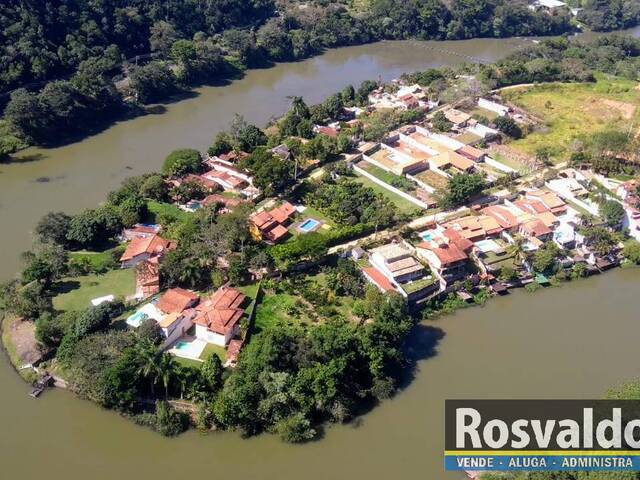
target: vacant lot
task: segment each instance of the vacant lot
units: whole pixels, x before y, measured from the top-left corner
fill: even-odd
[[[512,147],[530,155],[535,155],[536,151],[544,146],[551,149],[553,161],[558,162],[566,160],[573,142],[599,131],[611,128],[626,130],[638,119],[638,111],[637,107],[640,103],[640,91],[636,89],[636,82],[603,75],[598,75],[596,83],[580,84],[553,84],[510,90],[503,93],[504,97],[538,117],[544,119],[546,126],[522,139],[509,143]]]
[[[90,301],[95,298],[110,295],[126,297],[135,293],[135,274],[134,269],[120,269],[110,271],[102,275],[89,275],[78,277],[66,278],[56,285],[56,290],[59,294],[53,298],[54,307],[58,310],[81,310],[91,306]]]
[[[398,209],[402,213],[412,214],[421,209],[412,203],[387,189],[377,184],[365,177],[359,175],[353,179],[365,186],[372,188],[375,192],[379,193],[390,200]]]

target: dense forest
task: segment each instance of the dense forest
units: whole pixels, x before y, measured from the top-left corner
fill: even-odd
[[[309,57],[329,48],[388,39],[454,39],[562,34],[573,30],[571,14],[565,8],[551,13],[529,10],[527,1],[485,0],[458,0],[450,3],[440,0],[319,0],[304,2],[296,0],[187,0],[176,2],[153,0],[77,0],[13,1],[0,4],[0,91],[5,108],[5,123],[0,124],[0,157],[12,153],[24,142],[46,145],[59,142],[98,128],[139,105],[163,100],[185,88],[234,76],[247,68]],[[631,26],[638,22],[638,0],[581,0],[579,19],[598,31]]]

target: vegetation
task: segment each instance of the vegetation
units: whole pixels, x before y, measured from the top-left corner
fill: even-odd
[[[545,151],[549,160],[554,163],[569,160],[578,165],[589,165],[601,172],[624,172],[624,163],[616,160],[617,156],[633,149],[633,142],[629,142],[628,129],[630,120],[637,119],[637,104],[640,99],[640,93],[634,89],[637,82],[618,77],[613,77],[597,74],[595,83],[563,84],[544,85],[507,91],[503,93],[505,97],[543,120],[545,125],[539,129],[527,134],[525,138],[512,142],[510,145],[530,155],[537,156],[538,152]]]
[[[306,58],[329,48],[388,39],[452,39],[530,35],[557,35],[571,30],[570,15],[550,15],[529,11],[524,4],[498,0],[449,4],[440,0],[407,4],[398,0],[370,3],[362,11],[354,10],[350,2],[312,2],[301,9],[298,1],[276,2],[272,0],[230,0],[223,3],[188,0],[169,7],[157,0],[145,2],[102,0],[91,3],[63,0],[53,6],[41,5],[31,8],[21,4],[3,5],[0,12],[2,72],[0,76],[0,91],[16,90],[12,95],[4,114],[13,132],[2,137],[2,155],[10,154],[21,145],[19,137],[38,144],[56,143],[97,128],[120,115],[125,107],[112,79],[124,73],[127,77],[126,87],[118,86],[137,103],[160,102],[183,88],[236,75],[240,71],[272,62]],[[32,93],[19,87],[43,88]],[[632,22],[630,15],[625,15],[625,24]],[[126,59],[136,60],[136,66],[130,65]]]
[[[446,208],[453,208],[464,204],[474,197],[480,194],[486,187],[486,182],[483,176],[479,174],[457,174],[450,178],[446,189],[439,191],[440,200],[439,204]]]

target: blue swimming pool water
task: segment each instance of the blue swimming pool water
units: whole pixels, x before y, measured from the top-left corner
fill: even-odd
[[[308,232],[316,228],[321,223],[315,219],[309,218],[304,221],[304,222],[300,224],[299,229],[305,232]]]
[[[422,232],[424,233],[420,234],[421,238],[426,242],[430,241],[433,239],[433,235],[429,232]]]
[[[137,328],[138,327],[142,324],[145,319],[148,318],[146,314],[142,312],[139,311],[128,317],[126,321],[127,323],[128,324],[133,326]]]
[[[189,346],[189,343],[182,341],[178,341],[180,342],[177,342],[174,348],[178,350],[187,350]]]

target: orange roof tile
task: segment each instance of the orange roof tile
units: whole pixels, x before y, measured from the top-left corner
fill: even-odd
[[[198,296],[191,292],[181,288],[174,288],[166,291],[160,298],[156,306],[160,311],[167,313],[180,313],[183,311],[198,299]]]
[[[371,267],[367,267],[362,269],[366,277],[367,277],[379,287],[382,291],[387,292],[395,290],[394,286],[390,282],[386,277],[375,268]]]
[[[465,260],[469,257],[453,242],[443,246],[439,246],[432,242],[423,242],[417,245],[418,248],[429,250],[435,254],[443,266],[449,265],[458,262]]]
[[[169,250],[172,250],[176,248],[175,242],[168,241],[156,235],[144,238],[142,237],[136,237],[131,240],[122,256],[121,256],[120,261],[126,261],[131,260],[138,256],[143,254],[160,255]]]
[[[221,287],[207,300],[201,303],[195,309],[197,313],[194,323],[204,326],[216,333],[223,335],[229,334],[242,316],[245,311],[240,307],[247,296],[230,287]]]

